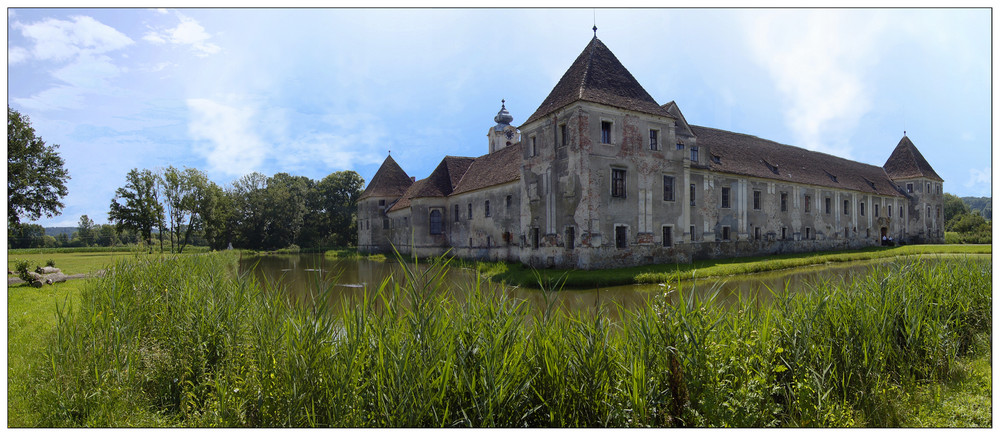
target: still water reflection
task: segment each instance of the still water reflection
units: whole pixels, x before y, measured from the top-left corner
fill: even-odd
[[[849,262],[806,267],[763,273],[682,282],[668,287],[660,284],[619,286],[580,290],[568,290],[547,293],[535,288],[523,287],[498,288],[493,292],[504,292],[509,297],[526,301],[533,309],[540,310],[552,302],[565,310],[593,310],[599,306],[633,309],[645,305],[648,300],[668,289],[705,296],[718,291],[718,300],[724,303],[771,299],[771,290],[782,290],[787,285],[794,292],[809,292],[821,283],[837,284],[851,281],[855,276],[867,274],[874,265],[897,261],[892,259]],[[360,298],[366,288],[375,289],[385,280],[403,282],[405,274],[403,267],[393,260],[381,262],[364,259],[327,259],[321,254],[303,254],[299,255],[265,255],[241,258],[240,265],[242,271],[252,270],[258,280],[285,285],[292,296],[307,299],[326,283],[332,283],[334,294],[349,298]],[[476,280],[475,271],[452,267],[443,277],[444,285],[456,298],[463,299]],[[922,256],[920,262],[938,262],[943,256]],[[416,267],[418,271],[425,271],[430,266],[422,263]]]

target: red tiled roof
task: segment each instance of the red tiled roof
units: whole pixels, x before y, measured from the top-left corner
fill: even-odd
[[[387,197],[397,197],[402,195],[411,186],[413,182],[410,178],[390,156],[388,156],[373,177],[359,199],[363,199],[374,196]]]
[[[569,68],[539,107],[525,122],[525,125],[576,101],[588,101],[625,109],[667,117],[672,116],[653,99],[607,47],[595,36]]]
[[[506,147],[493,153],[478,157],[469,168],[452,194],[458,194],[488,187],[520,180],[522,157],[521,145],[518,143],[511,146]]]
[[[902,196],[882,168],[822,153],[782,144],[753,136],[716,129],[690,125],[699,145],[707,146],[712,156],[703,156],[709,163],[709,169],[719,172],[797,183],[890,196]]]
[[[921,177],[944,182],[943,180],[933,169],[905,134],[884,165],[885,172],[893,179],[900,179]]]

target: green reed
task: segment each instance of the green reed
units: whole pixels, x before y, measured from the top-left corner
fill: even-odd
[[[413,266],[354,297],[340,297],[334,279],[316,281],[311,301],[293,301],[281,286],[236,273],[236,257],[224,254],[124,259],[86,289],[80,307],[60,307],[58,327],[49,347],[47,363],[35,372],[43,426],[470,427],[821,426],[896,426],[904,422],[899,397],[921,382],[947,380],[957,357],[975,351],[975,336],[991,331],[990,263],[982,260],[954,259],[932,264],[911,260],[875,267],[870,275],[847,283],[826,282],[807,293],[776,289],[771,302],[741,301],[733,306],[716,303],[716,293],[670,288],[636,311],[606,304],[586,310],[534,310],[482,278],[452,290],[442,279],[450,262],[441,258],[427,268]]]

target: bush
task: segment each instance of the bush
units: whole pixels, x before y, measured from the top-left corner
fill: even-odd
[[[46,262],[46,266],[51,267],[55,267],[55,261],[52,259],[48,259]]]
[[[15,267],[15,272],[20,279],[27,283],[31,282],[33,279],[29,273],[30,263],[28,260],[18,259],[14,261]]]

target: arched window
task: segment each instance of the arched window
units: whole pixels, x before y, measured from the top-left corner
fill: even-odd
[[[443,234],[442,215],[441,210],[435,209],[430,212],[429,220],[429,224],[430,234],[434,235]]]

